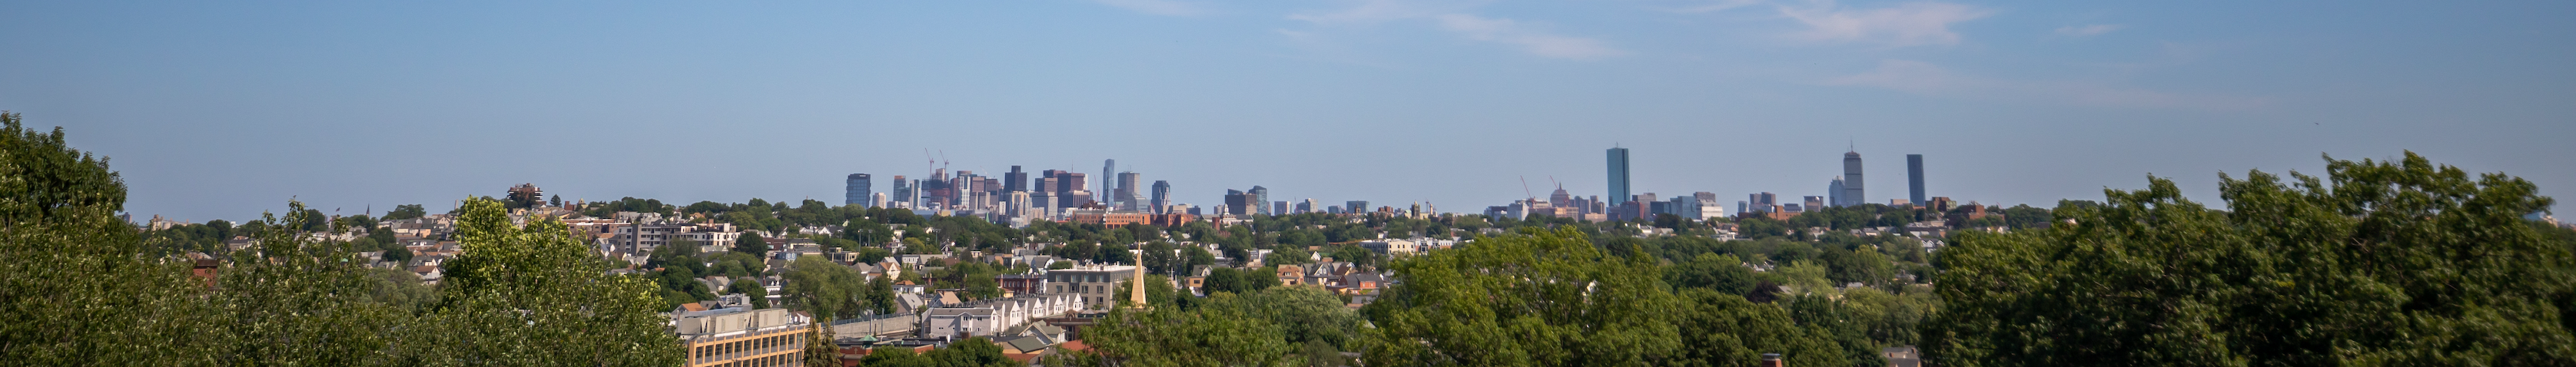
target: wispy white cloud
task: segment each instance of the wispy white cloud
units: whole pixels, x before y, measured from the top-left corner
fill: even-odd
[[[2059,35],[2073,37],[2085,37],[2098,35],[2117,30],[2124,27],[2122,25],[2106,24],[2092,24],[2094,25],[2076,26],[2067,26],[2056,29],[2055,33]]]
[[[1884,8],[1864,9],[1845,8],[1828,0],[1810,2],[1803,6],[1781,5],[1776,7],[1781,14],[1804,24],[1810,29],[1798,35],[1799,38],[1820,41],[1847,42],[1860,41],[1882,43],[1893,46],[1946,45],[1959,43],[1960,36],[1949,28],[1952,24],[1982,18],[1993,14],[1991,10],[1961,4],[1937,2],[1913,2]]]
[[[1594,59],[1625,55],[1629,52],[1612,47],[1597,39],[1562,35],[1549,32],[1541,25],[1503,18],[1489,18],[1468,13],[1490,2],[1483,0],[1351,0],[1349,6],[1335,11],[1291,14],[1287,18],[1327,26],[1359,25],[1400,21],[1427,20],[1437,23],[1442,29],[1473,40],[1511,45],[1536,56],[1572,59]],[[1282,32],[1293,37],[1310,38],[1306,33]]]
[[[1192,2],[1173,0],[1092,0],[1098,3],[1148,14],[1171,16],[1193,16],[1206,14],[1211,11],[1201,4]]]
[[[2267,98],[2254,97],[2181,94],[2111,86],[2098,83],[2079,82],[2006,80],[1960,75],[1932,64],[1908,60],[1884,60],[1874,71],[1830,79],[1826,84],[1875,87],[1923,95],[1974,99],[2033,100],[2095,106],[2145,108],[2173,108],[2223,110],[2260,107],[2269,103]]]
[[[1443,28],[1477,40],[1503,43],[1518,46],[1525,51],[1539,56],[1574,59],[1590,59],[1624,55],[1628,52],[1610,47],[1595,39],[1550,34],[1510,19],[1486,18],[1464,14],[1446,14],[1436,17]]]

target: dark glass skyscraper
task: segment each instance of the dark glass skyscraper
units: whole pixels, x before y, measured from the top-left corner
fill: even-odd
[[[1021,166],[1014,165],[1009,172],[1005,173],[1003,186],[1004,192],[1016,192],[1029,191],[1029,178],[1028,173],[1023,171]]]
[[[1630,177],[1629,152],[1626,148],[1615,147],[1607,150],[1609,195],[1608,205],[1615,207],[1630,200]]]
[[[1924,205],[1926,199],[1923,164],[1923,154],[1907,154],[1909,181],[1909,202],[1915,205]]]
[[[1105,159],[1101,182],[1101,187],[1094,191],[1095,195],[1114,197],[1117,189],[1115,181],[1116,176],[1115,171],[1114,159]],[[1099,200],[1107,203],[1118,199]]]
[[[1863,163],[1860,155],[1855,151],[1845,153],[1843,161],[1844,170],[1843,185],[1844,190],[1842,198],[1845,202],[1833,204],[1842,206],[1859,205],[1868,202],[1865,195],[1865,187],[1862,172]]]
[[[845,205],[854,205],[865,206],[869,205],[872,199],[872,191],[871,175],[862,173],[855,173],[847,175],[845,191]]]

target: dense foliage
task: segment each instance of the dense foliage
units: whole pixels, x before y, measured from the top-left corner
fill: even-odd
[[[223,261],[207,279],[192,275],[191,262],[152,246],[117,215],[125,198],[123,184],[102,159],[68,148],[60,130],[41,135],[22,127],[17,114],[0,113],[0,258],[0,359],[16,365],[668,365],[680,361],[678,345],[670,341],[647,280],[607,274],[608,266],[593,256],[560,222],[544,221],[517,228],[493,201],[476,200],[463,207],[459,239],[467,249],[455,260],[445,284],[433,292],[406,272],[365,268],[357,253],[375,250],[355,242],[317,241],[310,235],[338,224],[292,201],[285,217],[271,216],[236,227],[225,224],[155,239],[204,251]],[[204,244],[230,235],[256,239],[241,250]]]
[[[2214,210],[2182,198],[2172,181],[2152,177],[2145,191],[2106,190],[2107,202],[2095,207],[2061,206],[2054,215],[2064,221],[2043,230],[1965,234],[1943,254],[1940,296],[1947,304],[1927,332],[1929,356],[1942,365],[2576,365],[2576,336],[2570,335],[2571,310],[2576,310],[2569,242],[2564,230],[2539,228],[2522,218],[2552,205],[2527,181],[2495,173],[2473,178],[2455,167],[2437,166],[2411,152],[2400,162],[2329,160],[2325,179],[2295,174],[2290,181],[2260,171],[2221,183],[2227,210]]]

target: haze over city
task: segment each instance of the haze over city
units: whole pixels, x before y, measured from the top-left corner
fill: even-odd
[[[1932,194],[2001,205],[2099,198],[2101,188],[2142,188],[2148,173],[2177,179],[2191,198],[2214,203],[2217,173],[2322,171],[2320,152],[2347,159],[2393,157],[2408,149],[2475,172],[2507,172],[2536,182],[2544,195],[2568,197],[2576,122],[2576,30],[2568,2],[2408,5],[2319,2],[2093,4],[2046,2],[1619,1],[1615,2],[1341,1],[1238,3],[1132,0],[992,3],[390,3],[20,2],[0,6],[0,107],[44,126],[65,126],[77,147],[112,158],[131,191],[128,212],[188,220],[249,219],[294,197],[341,215],[422,203],[441,213],[465,195],[495,196],[511,184],[534,183],[568,200],[637,197],[671,202],[814,199],[839,204],[844,174],[927,176],[929,159],[992,176],[1012,167],[1098,172],[1102,158],[1174,186],[1174,201],[1213,206],[1227,189],[1270,188],[1273,200],[1431,202],[1452,213],[1505,204],[1559,184],[1578,195],[1603,195],[1603,148],[1632,148],[1637,193],[1715,192],[1730,207],[1745,194],[1822,195],[1848,149],[1868,157],[1874,203],[1903,197],[1904,154],[1925,154]]]

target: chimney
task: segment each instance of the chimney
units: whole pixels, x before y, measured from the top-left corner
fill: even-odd
[[[1784,367],[1784,362],[1779,353],[1766,353],[1761,355],[1763,359],[1759,365],[1765,367]]]

